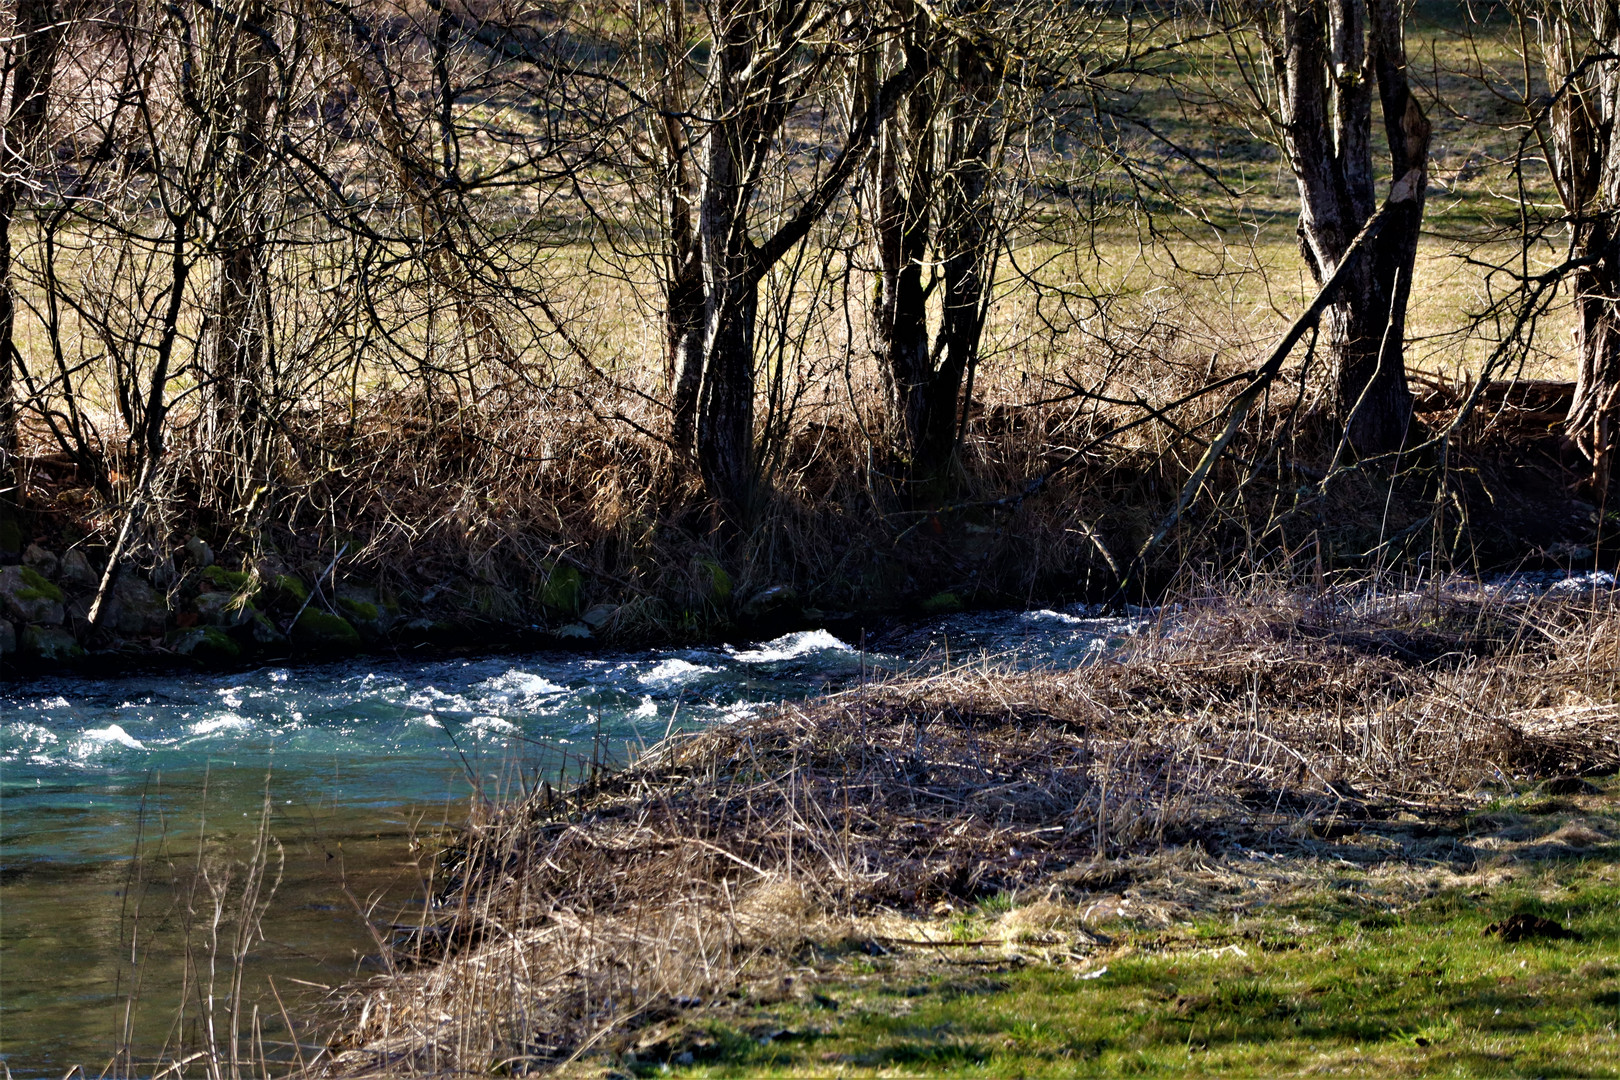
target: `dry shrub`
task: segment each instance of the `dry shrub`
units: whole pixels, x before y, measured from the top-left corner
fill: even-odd
[[[1173,863],[1196,877],[1208,852],[1232,843],[1286,850],[1360,821],[1431,808],[1454,810],[1502,776],[1611,769],[1620,763],[1620,713],[1596,702],[1613,673],[1589,665],[1589,643],[1608,641],[1610,613],[1576,601],[1500,602],[1476,590],[1362,591],[1202,601],[1168,617],[1119,656],[1070,672],[1021,672],[988,665],[878,684],[668,740],[628,767],[558,795],[546,789],[477,823],[449,858],[436,939],[449,957],[388,979],[351,1003],[344,1069],[484,1070],[497,1063],[538,1067],[613,1045],[629,1032],[785,963],[807,941],[835,941],[916,914],[1009,893],[1045,899],[1004,920],[1011,938],[1074,922],[1076,909],[1064,898]]]

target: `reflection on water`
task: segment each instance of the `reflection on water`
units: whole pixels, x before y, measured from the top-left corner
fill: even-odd
[[[993,652],[1021,663],[1079,664],[1137,629],[1143,620],[1099,619],[1079,610],[964,615],[888,635],[862,652],[821,629],[747,647],[441,660],[365,660],[226,675],[189,674],[47,679],[0,689],[0,1057],[15,1076],[61,1075],[75,1063],[99,1072],[128,1025],[146,1056],[161,1050],[178,1016],[193,1024],[206,990],[207,956],[198,950],[221,895],[223,952],[230,952],[230,916],[268,799],[271,877],[281,880],[250,963],[246,990],[269,1044],[285,1039],[268,975],[291,1009],[364,970],[377,950],[357,903],[379,924],[408,919],[423,890],[409,838],[462,816],[468,796],[499,797],[520,773],[565,774],[598,753],[627,754],[670,731],[745,716],[765,703],[808,695],[897,667]]]

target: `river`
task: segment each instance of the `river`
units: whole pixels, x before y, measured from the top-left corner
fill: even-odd
[[[499,798],[540,777],[555,780],[597,755],[620,760],[676,729],[731,721],[773,702],[804,697],[896,672],[988,655],[1016,665],[1083,664],[1138,631],[1148,617],[1108,619],[1075,609],[957,615],[888,633],[861,650],[821,629],[734,647],[586,653],[554,652],[450,659],[368,658],[222,674],[182,673],[60,677],[0,684],[0,1059],[15,1077],[60,1077],[76,1064],[98,1074],[122,1045],[134,1058],[116,1071],[142,1072],[140,1062],[208,1038],[200,1019],[212,994],[219,1043],[219,1001],[228,998],[242,887],[254,881],[253,852],[264,852],[264,914],[245,954],[240,1031],[257,1035],[267,1057],[293,1056],[281,1015],[304,1016],[333,988],[377,971],[376,936],[420,911],[424,890],[418,859],[440,829],[465,818],[470,798]]]

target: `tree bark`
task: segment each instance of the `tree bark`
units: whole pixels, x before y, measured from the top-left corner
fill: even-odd
[[[0,149],[0,500],[17,481],[18,419],[14,372],[22,363],[15,344],[16,301],[11,279],[12,252],[10,227],[29,180],[47,121],[46,105],[57,57],[67,24],[56,0],[15,0],[5,60],[7,113],[0,134],[4,144]]]
[[[937,487],[950,471],[960,433],[961,395],[977,363],[993,266],[994,235],[990,215],[990,156],[998,128],[998,66],[978,35],[936,35],[927,9],[902,3],[903,50],[907,63],[934,72],[884,128],[873,170],[874,238],[880,277],[871,333],[900,440],[900,451],[914,488]],[[927,302],[935,286],[941,290],[940,328],[930,341]],[[923,266],[938,265],[938,279],[923,283]]]
[[[259,381],[265,376],[264,355],[268,345],[269,298],[264,289],[266,236],[263,218],[265,143],[274,95],[271,59],[261,34],[270,33],[271,8],[260,0],[251,0],[235,13],[221,16],[218,46],[222,54],[214,117],[214,136],[221,164],[215,201],[218,211],[213,237],[214,283],[203,361],[208,421],[213,428],[211,443],[232,448],[241,464],[251,467],[257,422]]]
[[[1567,0],[1549,5],[1545,57],[1549,90],[1554,93],[1551,121],[1553,171],[1561,203],[1571,223],[1571,254],[1582,263],[1572,280],[1577,319],[1577,377],[1574,397],[1565,424],[1565,435],[1590,463],[1592,485],[1601,492],[1609,483],[1616,437],[1615,422],[1620,403],[1620,234],[1614,215],[1620,208],[1620,145],[1615,138],[1615,123],[1620,120],[1620,63],[1612,59],[1620,45],[1620,14],[1608,0]]]
[[[1404,367],[1404,325],[1422,213],[1430,126],[1407,82],[1401,0],[1288,0],[1281,14],[1281,41],[1272,41],[1273,60],[1279,85],[1282,141],[1300,193],[1299,246],[1318,286],[1332,275],[1352,240],[1375,210],[1371,109],[1374,86],[1381,100],[1393,179],[1412,184],[1416,197],[1404,203],[1350,273],[1337,301],[1325,313],[1328,349],[1333,365],[1337,413],[1349,445],[1362,456],[1390,453],[1403,447],[1411,417],[1412,399]]]

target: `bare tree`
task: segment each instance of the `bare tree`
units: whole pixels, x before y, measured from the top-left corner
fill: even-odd
[[[1549,158],[1557,194],[1569,224],[1569,258],[1577,316],[1578,356],[1576,390],[1565,428],[1570,438],[1590,460],[1597,488],[1606,487],[1611,470],[1615,413],[1620,404],[1620,222],[1615,217],[1620,208],[1620,142],[1615,129],[1620,113],[1620,12],[1608,0],[1548,0],[1535,12],[1551,101]]]
[[[31,176],[47,120],[47,103],[57,55],[67,27],[65,14],[57,0],[13,0],[5,29],[4,76],[4,122],[0,129],[0,233],[0,497],[15,480],[14,462],[18,449],[17,409],[14,372],[20,365],[14,340],[17,304],[12,285],[12,223]]]
[[[1235,6],[1259,34],[1264,58],[1256,58],[1235,32],[1232,52],[1295,177],[1300,196],[1299,248],[1318,286],[1332,276],[1349,245],[1377,208],[1372,113],[1374,89],[1382,109],[1392,181],[1413,194],[1384,224],[1326,312],[1327,342],[1335,373],[1336,406],[1349,445],[1363,455],[1397,451],[1405,440],[1413,406],[1404,366],[1405,322],[1426,186],[1430,124],[1409,85],[1404,38],[1404,0],[1288,0],[1276,5],[1244,1]]]

